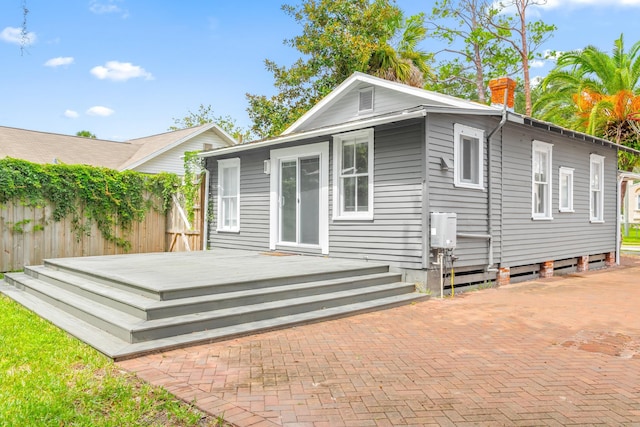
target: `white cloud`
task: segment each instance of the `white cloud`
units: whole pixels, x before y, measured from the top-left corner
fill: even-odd
[[[533,88],[537,87],[542,82],[543,78],[544,77],[538,76],[536,76],[530,79],[530,87]]]
[[[97,66],[91,69],[91,73],[100,80],[107,79],[117,81],[125,81],[132,78],[144,78],[151,81],[153,78],[152,74],[140,67],[127,62],[125,63],[117,61],[109,61],[103,66]]]
[[[75,119],[79,117],[79,113],[73,110],[66,109],[64,113],[64,116],[68,118]]]
[[[548,49],[544,51],[543,55],[546,60],[553,61],[557,61],[557,60],[561,55],[565,53],[566,52],[560,51],[556,51]]]
[[[53,68],[65,65],[69,65],[73,63],[75,58],[71,57],[57,57],[55,58],[50,59],[44,63],[44,66],[53,67]]]
[[[93,116],[107,117],[112,115],[113,113],[114,115],[114,110],[111,109],[107,107],[101,106],[93,106],[86,111],[86,114]]]
[[[96,0],[91,0],[89,10],[95,14],[111,14],[109,13],[121,14],[123,18],[128,18],[129,14],[128,10],[122,8],[117,4],[123,2],[120,0],[108,0],[104,1]]]
[[[25,45],[30,45],[36,42],[36,36],[34,32],[29,32],[23,37],[21,28],[10,27],[6,27],[0,34],[0,39],[6,42],[20,45],[24,42]]]
[[[541,60],[532,60],[529,62],[529,66],[532,68],[540,68],[545,66],[545,61]]]

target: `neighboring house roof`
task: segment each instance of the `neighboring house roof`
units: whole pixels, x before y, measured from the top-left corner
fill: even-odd
[[[43,164],[48,163],[83,164],[106,167],[119,170],[133,169],[147,162],[201,134],[210,130],[216,134],[225,146],[234,144],[235,140],[215,124],[211,123],[204,125],[122,142],[34,131],[0,126],[0,158],[8,157],[26,160],[31,162]]]
[[[128,143],[42,132],[0,126],[0,158],[10,157],[42,164],[48,163],[85,164],[95,166],[101,166],[116,169],[140,148]]]
[[[173,148],[178,146],[186,141],[207,131],[211,130],[219,136],[228,147],[237,142],[229,134],[213,123],[209,123],[203,125],[136,139],[126,141],[140,148],[135,153],[135,154],[120,166],[120,170],[132,169],[149,160]]]

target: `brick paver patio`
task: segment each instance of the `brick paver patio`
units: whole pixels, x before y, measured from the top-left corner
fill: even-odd
[[[357,426],[438,425],[442,426],[513,425],[640,425],[640,257],[626,257],[622,267],[522,283],[458,295],[453,299],[437,299],[393,309],[157,354],[120,362],[120,366],[215,415],[224,414],[225,419],[239,426]]]

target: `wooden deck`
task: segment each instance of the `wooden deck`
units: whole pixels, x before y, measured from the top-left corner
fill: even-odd
[[[400,274],[389,272],[388,265],[376,263],[311,256],[290,255],[219,249],[199,252],[135,254],[45,260],[44,265],[27,267],[24,273],[10,273],[5,276],[5,284],[0,283],[1,292],[111,357],[121,359],[164,349],[180,347],[278,328],[403,304],[426,297],[416,292],[412,284],[402,282]]]

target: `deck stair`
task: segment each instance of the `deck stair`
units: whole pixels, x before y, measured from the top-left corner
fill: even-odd
[[[414,284],[401,282],[401,274],[390,272],[387,265],[312,257],[293,256],[277,257],[238,251],[227,251],[218,257],[208,251],[203,253],[126,255],[45,260],[45,265],[26,267],[23,273],[6,273],[4,285],[0,281],[0,291],[65,330],[114,359],[124,359],[155,351],[214,341],[257,332],[365,312],[408,303],[428,297],[415,292]]]

